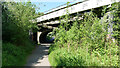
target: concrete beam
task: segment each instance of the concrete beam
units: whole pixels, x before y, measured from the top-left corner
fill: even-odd
[[[38,26],[42,26],[44,24],[37,24]]]
[[[51,25],[58,24],[61,22],[57,20],[55,21],[53,21],[41,24],[38,24],[38,26],[48,25],[51,24]],[[71,17],[69,21],[68,19],[68,22],[73,21],[77,20],[75,19],[80,20],[84,18],[82,17],[73,17],[72,19]],[[67,22],[64,20],[64,19],[60,21],[62,21]]]
[[[47,24],[39,24],[37,25],[45,28],[52,29],[56,28],[56,27],[45,25]]]
[[[50,24],[54,24],[52,25],[57,24],[59,24],[60,23],[57,19],[56,21],[46,22],[48,23],[43,23],[43,24],[47,25]]]

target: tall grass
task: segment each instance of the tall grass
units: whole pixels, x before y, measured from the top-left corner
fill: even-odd
[[[24,66],[25,63],[26,65],[26,61],[27,57],[31,52],[34,48],[35,45],[30,42],[26,42],[26,44],[22,46],[17,46],[13,44],[9,43],[3,43],[2,47],[3,45],[2,54],[2,66]]]

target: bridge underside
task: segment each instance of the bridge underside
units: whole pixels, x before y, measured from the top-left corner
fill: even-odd
[[[37,40],[38,44],[43,43],[52,43],[52,42],[47,40],[47,34],[51,32],[52,32],[53,29],[51,27],[51,29],[43,27],[42,26],[40,30],[38,30],[37,35]]]
[[[37,40],[38,44],[43,43],[50,43],[46,40],[48,39],[46,38],[48,33],[51,32],[52,32],[52,30],[60,25],[60,23],[59,18],[53,18],[55,19],[45,20],[47,21],[38,22],[39,29],[40,28],[41,28],[37,33]],[[78,13],[70,14],[71,19],[69,20],[69,24],[73,25],[72,24],[75,19],[77,19],[81,20],[82,18],[82,14],[85,12],[90,12],[90,10],[89,10],[82,12]],[[80,16],[78,18],[74,18],[77,16]],[[99,14],[98,16],[100,16]],[[99,7],[99,9],[100,9],[100,8]],[[96,8],[96,10],[97,10],[97,9]],[[96,12],[96,11],[95,10],[95,12]],[[64,20],[64,19],[63,18],[63,20]]]
[[[63,21],[66,21],[63,19],[58,18],[60,17],[59,14],[61,14],[63,16],[65,16],[65,14],[63,15],[62,14],[63,11],[60,10],[65,10],[65,8],[63,9],[58,10],[54,12],[52,12],[50,13],[45,15],[38,18],[37,19],[37,23],[38,21],[37,25],[42,29],[38,31],[37,34],[37,39],[38,43],[47,43],[47,42],[46,38],[48,33],[50,32],[55,28],[59,26],[61,22],[60,23],[59,19]],[[103,9],[102,6],[108,6],[107,10],[109,8],[110,4],[114,3],[112,2],[108,0],[107,0],[108,2],[108,3],[103,0],[101,2],[102,5],[96,5],[99,4],[96,0],[94,0],[97,4],[93,6],[92,6],[89,8],[87,8],[91,5],[90,4],[92,5],[92,2],[91,4],[92,1],[89,1],[83,2],[83,4],[80,4],[85,8],[81,8],[80,12],[76,7],[76,10],[78,10],[78,11],[72,10],[76,12],[74,13],[71,12],[69,16],[70,16],[70,19],[67,21],[71,23],[68,23],[72,25],[72,22],[76,20],[77,18],[77,20],[81,20],[84,19],[84,15],[83,15],[85,12],[88,13],[92,10],[96,15],[97,13],[98,18],[102,19],[104,16],[101,15],[102,9]],[[112,29],[112,23],[108,29],[109,29],[109,33],[110,32],[114,29]],[[90,3],[89,6],[88,6],[84,7],[84,4],[85,2],[86,4],[89,3],[90,2]],[[107,13],[108,17],[112,17],[111,16],[110,12]],[[73,6],[75,9],[75,6],[77,7],[77,5]],[[55,15],[54,15],[52,14],[57,14]],[[57,15],[58,15],[59,16],[55,16]],[[103,1],[103,5],[102,3]],[[78,6],[80,6],[79,4]]]

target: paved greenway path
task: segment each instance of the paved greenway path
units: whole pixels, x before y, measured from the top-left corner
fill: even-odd
[[[49,68],[50,64],[48,60],[48,51],[50,44],[40,44],[42,45],[37,45],[37,47],[36,48],[28,58],[27,60],[27,64],[24,66],[48,66]]]

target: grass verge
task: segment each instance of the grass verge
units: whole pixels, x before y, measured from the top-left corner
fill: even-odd
[[[2,48],[2,64],[3,68],[5,66],[24,66],[26,63],[27,56],[30,54],[35,47],[36,46],[32,43],[28,41],[27,41],[25,45],[19,46],[13,45],[15,44],[7,43],[3,43],[2,46],[3,50]]]

